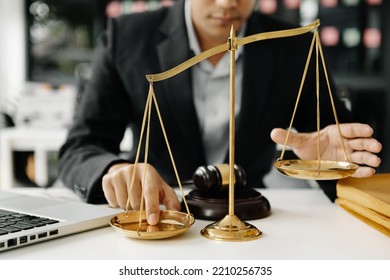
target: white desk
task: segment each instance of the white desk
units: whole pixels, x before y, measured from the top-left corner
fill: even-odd
[[[66,137],[67,131],[66,129],[38,128],[17,128],[13,127],[0,130],[0,164],[1,168],[0,173],[0,188],[7,189],[14,186],[13,156],[12,155],[13,151],[30,151],[34,152],[35,182],[41,186],[45,186],[48,182],[48,175],[47,152],[52,151],[57,151],[64,142]]]
[[[173,239],[159,240],[138,240],[127,238],[110,227],[99,229],[70,236],[1,253],[0,259],[9,260],[17,259],[30,260],[38,259],[69,260],[147,260],[151,259],[170,260],[178,259],[191,260],[234,260],[238,259],[249,260],[340,260],[344,259],[359,260],[390,260],[390,239],[386,236],[370,227],[328,200],[321,190],[305,189],[295,189],[291,190],[280,189],[260,191],[270,200],[273,214],[265,219],[249,221],[263,232],[262,238],[253,241],[241,242],[220,242],[207,239],[201,236],[200,232],[210,221],[196,220],[195,224],[184,234]]]

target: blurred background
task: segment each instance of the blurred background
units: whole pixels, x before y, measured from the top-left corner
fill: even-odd
[[[77,102],[77,93],[81,91],[90,74],[90,64],[97,38],[106,25],[107,19],[127,13],[135,13],[171,5],[175,0],[12,0],[0,0],[0,145],[0,188],[6,188],[16,184],[45,187],[49,186],[55,181],[57,173],[57,151],[66,136],[66,130],[71,123],[74,106]],[[333,74],[338,88],[336,93],[345,101],[357,121],[368,123],[375,128],[375,137],[383,143],[384,147],[380,155],[383,161],[377,172],[390,172],[390,150],[387,146],[390,142],[390,56],[389,52],[390,44],[390,16],[390,1],[378,0],[259,0],[255,8],[271,16],[304,26],[318,18],[322,21],[319,29],[328,69]],[[131,147],[124,144],[123,151]]]

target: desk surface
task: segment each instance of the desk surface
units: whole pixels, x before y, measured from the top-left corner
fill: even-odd
[[[0,254],[0,259],[50,259],[61,260],[86,259],[91,260],[114,259],[156,259],[167,260],[171,259],[200,260],[214,259],[219,260],[250,259],[286,260],[291,259],[304,260],[308,259],[321,260],[359,259],[390,260],[390,239],[386,236],[370,227],[345,211],[336,204],[330,202],[321,190],[305,189],[261,190],[261,192],[270,201],[272,209],[272,215],[264,219],[249,221],[264,233],[261,238],[253,241],[239,242],[225,242],[209,240],[201,236],[200,231],[211,221],[196,220],[195,224],[184,234],[173,239],[159,240],[138,240],[127,238],[110,227],[103,228],[66,237],[5,252]]]

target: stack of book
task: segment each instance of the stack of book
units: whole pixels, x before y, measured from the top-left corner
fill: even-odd
[[[337,196],[336,203],[352,214],[371,226],[390,237],[390,174],[376,174],[367,178],[353,178],[351,177],[339,180],[337,184]]]

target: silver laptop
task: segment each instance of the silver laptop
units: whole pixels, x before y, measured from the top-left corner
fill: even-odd
[[[0,190],[0,252],[60,237],[109,225],[110,219],[117,214],[124,211],[120,209],[115,209],[104,206],[93,205],[79,202],[57,200],[41,197],[31,196],[22,194],[3,191]]]

